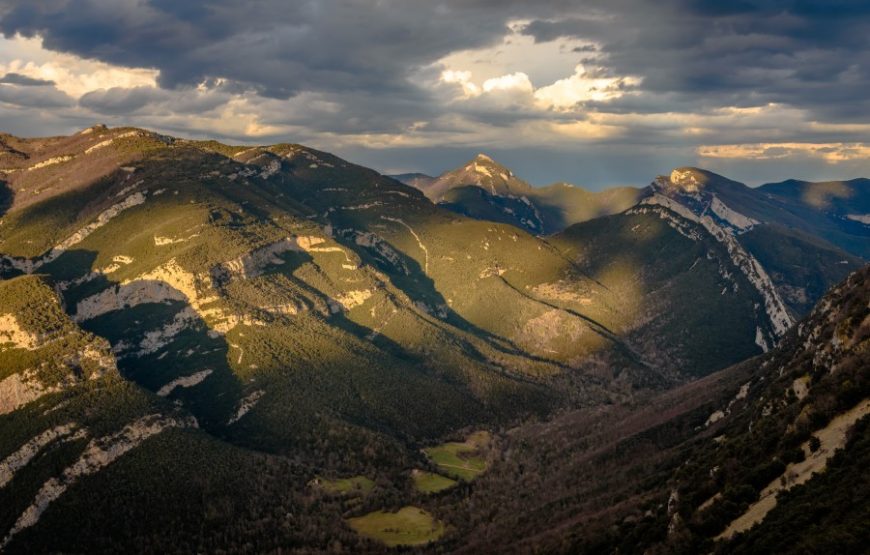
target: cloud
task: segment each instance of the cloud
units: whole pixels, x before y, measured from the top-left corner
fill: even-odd
[[[205,87],[173,91],[169,91],[151,86],[139,86],[130,88],[118,87],[93,90],[81,96],[79,100],[80,106],[90,109],[96,113],[114,115],[141,113],[145,110],[150,111],[173,111],[189,115],[209,113],[227,103],[235,96],[221,90],[220,88],[212,89]]]
[[[0,78],[0,83],[24,86],[33,86],[54,85],[53,81],[29,77],[18,73],[10,72]]]
[[[156,103],[160,103],[172,95],[154,87],[140,86],[131,88],[113,87],[109,89],[97,89],[84,94],[79,100],[80,105],[101,114],[128,114],[133,113],[145,107]]]
[[[5,41],[4,49],[0,49],[0,70],[10,74],[19,75],[34,81],[43,81],[53,83],[59,90],[72,97],[77,98],[90,91],[103,88],[120,87],[155,86],[157,72],[151,69],[141,68],[118,67],[101,61],[84,59],[72,54],[51,52],[43,48],[43,40],[38,38],[29,38],[17,37],[12,40]],[[1,27],[4,20],[0,20]]]
[[[68,107],[74,105],[74,99],[57,89],[51,82],[25,78],[15,77],[9,78],[9,73],[0,82],[0,102],[20,107],[42,109],[52,109]]]
[[[482,46],[504,35],[504,20],[498,17],[484,18],[485,6],[462,7],[457,3],[442,4],[420,1],[360,0],[352,3],[338,0],[311,0],[288,3],[280,0],[259,0],[248,2],[189,0],[181,7],[164,0],[145,2],[118,2],[114,0],[79,0],[73,9],[69,1],[24,3],[13,0],[0,1],[0,28],[7,36],[17,33],[30,37],[40,35],[48,48],[121,66],[158,69],[161,87],[194,86],[210,78],[222,78],[249,86],[267,97],[286,98],[304,91],[343,91],[355,87],[373,91],[410,93],[409,72],[459,48]]]
[[[698,147],[698,155],[704,158],[721,158],[767,160],[788,159],[798,156],[803,156],[822,159],[826,162],[834,164],[850,161],[870,159],[870,144],[862,143],[757,143],[752,144],[717,145]]]
[[[462,93],[465,98],[479,95],[482,92],[479,86],[472,82],[472,75],[471,71],[453,70],[448,69],[442,72],[440,78],[444,83],[451,84],[458,84],[462,89]]]
[[[866,31],[870,16],[870,5],[858,0],[831,2],[746,0],[737,4],[698,0],[669,0],[652,4],[643,2],[607,2],[593,0],[584,4],[596,17],[536,18],[521,28],[523,32],[541,43],[574,36],[594,41],[614,74],[642,76],[644,92],[659,94],[675,93],[689,98],[692,103],[704,105],[750,105],[781,103],[810,110],[820,117],[842,120],[870,117],[870,98],[865,92],[870,84],[870,37]]]
[[[534,89],[528,76],[522,72],[516,72],[516,73],[488,79],[483,83],[482,90],[487,93],[502,92],[510,92],[514,91],[522,93],[532,93]]]
[[[610,77],[595,77],[588,74],[584,66],[581,64],[576,66],[574,74],[569,77],[557,81],[551,85],[538,89],[535,93],[535,98],[544,105],[558,109],[567,109],[587,101],[594,101],[605,102],[622,96],[626,88],[636,86],[641,80],[633,77],[616,78]]]

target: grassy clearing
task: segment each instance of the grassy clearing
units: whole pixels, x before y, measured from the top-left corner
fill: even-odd
[[[485,451],[488,447],[490,440],[489,432],[483,431],[471,435],[465,442],[450,442],[423,450],[430,460],[438,466],[445,474],[467,481],[471,481],[484,472],[486,468]]]
[[[375,484],[372,480],[364,476],[356,476],[352,477],[332,480],[330,480],[321,477],[317,477],[313,484],[326,492],[332,494],[349,494],[353,493],[366,494],[372,491]]]
[[[412,477],[416,490],[423,493],[436,493],[454,487],[458,481],[437,474],[415,469],[412,473]]]
[[[388,546],[401,546],[422,545],[439,539],[445,532],[444,524],[422,509],[412,506],[407,506],[394,513],[377,511],[362,516],[348,519],[349,525],[359,534],[383,543]]]

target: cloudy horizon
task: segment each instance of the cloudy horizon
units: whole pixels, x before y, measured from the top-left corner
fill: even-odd
[[[389,174],[416,171],[437,175],[484,151],[537,186],[563,180],[593,189],[619,185],[644,186],[656,175],[683,164],[701,166],[753,185],[790,178],[817,180],[870,177],[870,5],[856,1],[810,2],[671,0],[654,4],[637,0],[520,2],[487,0],[429,2],[376,0],[299,2],[289,6],[275,0],[201,2],[80,0],[0,1],[0,131],[26,136],[67,134],[100,121],[112,126],[134,125],[184,137],[211,138],[242,144],[300,142]]]

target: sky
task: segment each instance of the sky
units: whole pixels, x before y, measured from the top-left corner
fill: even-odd
[[[676,166],[698,165],[752,185],[789,178],[816,180],[870,177],[870,3],[865,0],[643,0],[246,0],[0,0],[0,131],[26,136],[68,134],[96,123],[139,126],[182,137],[211,138],[239,144],[304,143],[387,173],[418,171],[434,175],[460,165],[482,151],[538,186],[562,180],[595,189],[619,185],[642,186]]]

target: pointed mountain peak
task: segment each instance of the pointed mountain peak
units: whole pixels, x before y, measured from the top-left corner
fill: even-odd
[[[429,198],[436,202],[440,201],[448,191],[459,187],[476,186],[495,196],[507,196],[520,197],[527,194],[532,190],[532,186],[518,177],[509,169],[485,153],[479,153],[474,157],[464,164],[454,169],[446,171],[435,178],[415,179],[410,175],[395,176],[400,180],[418,188]]]
[[[485,164],[491,166],[504,167],[489,156],[481,152],[476,157],[475,155],[474,159],[470,161],[477,164]]]
[[[480,173],[492,175],[497,174],[503,174],[509,178],[514,176],[513,172],[487,155],[479,152],[465,167],[466,170],[471,170]]]
[[[450,189],[465,186],[477,186],[494,195],[501,196],[521,196],[529,192],[532,188],[529,184],[515,176],[513,172],[487,155],[481,153],[464,165],[439,176],[426,194],[432,198],[437,200]]]

